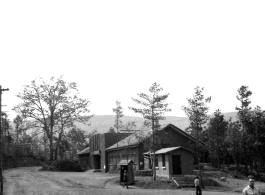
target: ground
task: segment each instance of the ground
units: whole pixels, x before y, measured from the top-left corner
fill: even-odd
[[[119,185],[119,176],[116,174],[109,174],[91,171],[83,172],[62,172],[40,171],[41,167],[23,167],[21,168],[10,169],[4,171],[4,194],[9,195],[29,195],[33,194],[50,195],[93,195],[99,195],[136,194],[147,194],[158,195],[162,194],[189,195],[194,195],[194,189],[176,189],[173,185],[171,189],[142,189],[151,187],[147,181],[151,179],[147,177],[136,177],[136,185],[129,186],[129,190]],[[228,178],[228,182],[223,182],[224,188],[214,189],[209,188],[203,191],[203,195],[239,195],[246,184],[246,180],[236,180]],[[155,186],[159,188],[163,188],[168,185],[165,179],[163,182],[157,182]],[[265,190],[265,183],[256,183],[257,186]]]

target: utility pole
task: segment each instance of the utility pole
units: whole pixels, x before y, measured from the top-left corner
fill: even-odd
[[[0,191],[0,195],[3,195],[3,169],[2,165],[3,149],[2,151],[3,146],[2,133],[3,133],[2,130],[2,92],[5,91],[9,91],[8,87],[7,89],[2,89],[2,87],[0,84],[0,184],[1,182]]]

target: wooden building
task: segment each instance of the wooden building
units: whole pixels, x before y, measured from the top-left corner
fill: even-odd
[[[178,175],[193,175],[194,152],[188,149],[181,147],[170,147],[168,148],[164,148],[159,150],[155,152],[156,158],[155,156],[156,162],[155,160],[156,172],[157,176],[171,178]],[[143,153],[147,159],[152,157],[152,155],[150,155],[150,152]]]
[[[80,166],[82,167],[82,170],[95,169],[99,169],[103,172],[106,172],[106,167],[107,161],[105,149],[110,146],[118,142],[118,141],[123,139],[130,134],[126,133],[105,133],[103,134],[96,134],[90,137],[89,140],[89,147],[88,147],[81,151],[77,153],[78,158]]]
[[[124,176],[123,178],[124,172],[125,170],[127,173],[127,181],[128,185],[134,184],[135,183],[134,172],[133,166],[134,164],[132,160],[121,160],[118,164],[119,167],[120,165],[120,183],[123,183],[124,181]]]
[[[81,151],[77,153],[79,164],[82,170],[84,171],[90,169],[90,154],[89,147],[86,148]]]
[[[152,131],[149,129],[145,130],[137,131],[134,133],[111,133],[97,134],[90,137],[89,142],[89,147],[79,152],[78,154],[81,167],[85,170],[90,169],[101,169],[102,172],[107,172],[113,168],[116,168],[118,163],[122,160],[131,159],[134,163],[133,168],[136,170],[148,170],[152,167],[150,159],[144,157],[144,152],[148,151],[144,145],[144,140],[152,136]],[[185,150],[183,147],[187,149],[185,153],[188,153],[187,150],[191,150],[197,140],[192,136],[172,124],[167,124],[165,125],[161,125],[160,129],[156,131],[156,135],[160,138],[158,147],[157,149],[177,147],[183,148],[175,151],[178,152]],[[195,165],[196,163],[196,157],[195,159]],[[186,161],[183,159],[183,163]],[[194,158],[196,156],[193,154]]]
[[[144,146],[143,142],[144,138],[152,135],[149,128],[146,132],[142,131],[138,131],[106,149],[106,159],[107,157],[106,171],[110,170],[113,165],[117,164],[120,160],[127,159],[132,159],[135,164],[134,169],[139,170],[147,170],[151,168],[151,160],[144,157],[143,153],[148,151]],[[174,125],[172,124],[168,124],[164,125],[161,125],[160,129],[157,132],[160,138],[159,148],[178,147],[186,148],[191,150],[192,146],[196,143],[196,139],[192,136],[188,134]],[[185,163],[185,159],[183,159],[183,163]],[[183,151],[180,150],[176,152]],[[184,152],[187,153],[189,152]],[[193,153],[188,153],[191,154]],[[193,164],[193,159],[192,162]]]

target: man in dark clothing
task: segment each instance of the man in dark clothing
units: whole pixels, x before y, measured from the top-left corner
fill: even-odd
[[[128,188],[128,177],[127,172],[128,171],[124,170],[123,179],[123,188],[126,184],[127,190]]]

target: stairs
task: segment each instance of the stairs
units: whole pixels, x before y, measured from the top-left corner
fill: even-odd
[[[194,187],[194,185],[193,181],[186,177],[182,175],[178,176],[173,176],[172,179],[178,186],[178,187],[182,188],[189,187]]]

